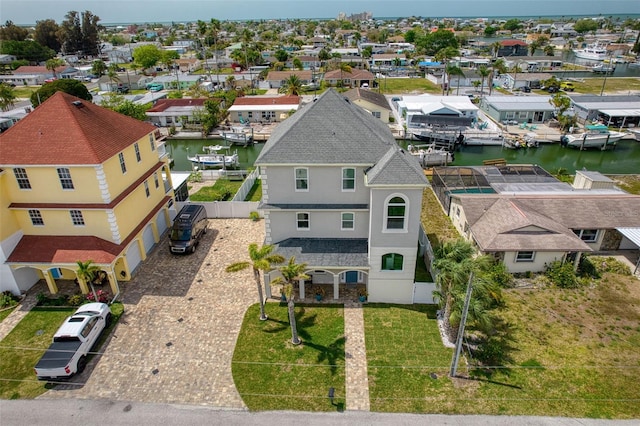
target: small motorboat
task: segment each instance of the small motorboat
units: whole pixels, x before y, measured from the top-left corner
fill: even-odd
[[[443,148],[436,148],[435,143],[425,145],[408,145],[408,152],[419,160],[420,165],[424,168],[425,167],[448,165],[454,161],[454,155]]]
[[[203,168],[212,167],[212,168],[223,167],[237,167],[239,164],[238,154],[236,150],[232,155],[217,153],[221,150],[230,148],[216,144],[215,146],[209,146],[202,148],[206,153],[198,154],[194,156],[187,156],[187,159],[192,162],[193,165]]]

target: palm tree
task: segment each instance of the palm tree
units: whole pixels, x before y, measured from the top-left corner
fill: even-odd
[[[352,68],[349,64],[342,62],[340,62],[338,66],[340,71],[340,80],[338,86],[341,87],[344,85],[343,82],[343,73],[346,73],[351,74],[352,70]]]
[[[497,58],[499,51],[502,46],[503,45],[499,42],[501,41],[497,41],[493,43],[492,43],[490,47],[491,47],[492,54],[494,58]]]
[[[99,300],[97,295],[93,286],[93,281],[100,270],[98,266],[94,265],[92,260],[88,260],[84,262],[77,261],[78,268],[76,272],[77,277],[86,284],[90,284],[92,292],[94,296],[94,300],[97,302]]]
[[[446,72],[450,77],[452,76],[456,76],[457,78],[457,86],[456,95],[460,95],[459,94],[460,81],[461,77],[465,77],[463,70],[459,67],[453,64],[449,64],[446,68]]]
[[[278,268],[283,277],[277,277],[272,283],[276,284],[280,283],[284,283],[284,293],[287,299],[288,313],[292,334],[292,344],[299,345],[301,342],[298,336],[295,315],[294,292],[293,290],[295,281],[308,278],[310,277],[303,272],[307,267],[307,263],[297,264],[295,262],[295,258],[293,255],[289,260],[288,264]]]
[[[450,59],[454,57],[459,55],[458,49],[451,47],[446,47],[439,50],[434,57],[435,60],[444,64],[444,69],[442,89],[443,89],[442,93],[444,96],[447,85],[447,67]]]
[[[58,58],[53,58],[46,61],[45,64],[46,69],[52,72],[54,80],[56,78],[57,78],[56,72],[56,68],[57,68],[65,64],[65,63],[62,59]]]
[[[292,73],[280,89],[281,93],[285,93],[288,95],[299,95],[302,89],[302,83],[298,76]]]
[[[250,261],[236,262],[226,267],[226,272],[236,272],[251,268],[253,272],[255,283],[258,291],[260,307],[260,320],[264,320],[268,319],[264,309],[264,302],[261,279],[260,275],[260,271],[267,271],[272,269],[274,264],[278,264],[284,262],[284,257],[278,254],[272,253],[274,247],[271,245],[265,245],[259,248],[255,242],[248,246]]]
[[[484,84],[486,77],[487,77],[491,74],[491,70],[486,66],[482,65],[478,68],[478,72],[482,78],[481,83],[481,97],[483,93]]]

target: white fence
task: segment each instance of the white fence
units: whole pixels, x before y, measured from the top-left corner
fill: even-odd
[[[214,202],[196,202],[204,206],[207,213],[207,217],[211,219],[216,218],[242,218],[249,219],[249,214],[253,211],[258,211],[259,202],[247,202],[225,201],[218,201]],[[188,202],[176,202],[178,212],[184,205],[189,204]]]

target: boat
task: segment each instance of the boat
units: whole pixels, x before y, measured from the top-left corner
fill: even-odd
[[[602,61],[607,58],[608,54],[606,47],[597,42],[592,44],[588,45],[583,49],[574,49],[573,51],[576,57],[582,59]]]
[[[247,132],[244,127],[232,127],[230,132],[221,131],[219,132],[221,137],[226,141],[233,145],[240,145],[245,146],[249,144],[253,143],[253,137],[252,133]]]
[[[408,145],[407,149],[410,154],[416,157],[423,168],[437,166],[447,165],[454,161],[454,155],[443,148],[437,148],[435,142],[430,144],[422,145]]]
[[[536,148],[539,146],[538,135],[532,132],[522,135],[510,135],[509,137],[505,137],[504,140],[503,146],[507,148],[515,149],[528,148]]]
[[[198,154],[194,156],[187,156],[187,159],[195,166],[203,168],[212,167],[237,167],[239,163],[238,155],[237,151],[230,155],[217,153],[219,151],[223,149],[227,149],[229,148],[219,145],[204,147],[203,149],[206,153]]]
[[[637,62],[629,63],[628,66],[629,67],[633,68],[640,67],[640,61],[635,61]]]
[[[599,148],[603,150],[610,146],[615,146],[619,140],[628,135],[627,133],[614,131],[610,131],[607,126],[600,124],[594,125],[586,125],[584,133],[574,135],[572,134],[562,136],[561,141],[561,145],[583,149],[590,148]]]
[[[629,130],[633,135],[635,139],[635,140],[640,142],[640,129],[629,129]]]
[[[600,64],[592,67],[592,72],[597,73],[613,73],[615,70],[615,66],[612,65]]]

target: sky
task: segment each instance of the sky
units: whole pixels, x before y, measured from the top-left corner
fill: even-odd
[[[367,11],[372,12],[374,18],[391,17],[518,17],[593,15],[640,15],[640,0],[557,0],[553,1],[509,0],[348,0],[337,1],[331,0],[178,0],[171,1],[161,0],[0,0],[0,22],[11,21],[19,25],[35,24],[38,20],[53,19],[58,23],[62,22],[66,13],[73,10],[80,12],[87,10],[100,17],[100,24],[152,22],[183,22],[201,20],[208,21],[212,18],[223,20],[244,20],[301,18],[334,19],[341,11],[348,15]]]

